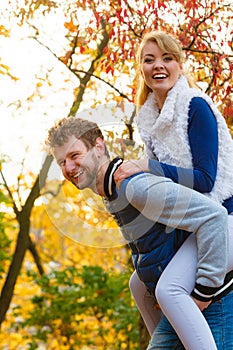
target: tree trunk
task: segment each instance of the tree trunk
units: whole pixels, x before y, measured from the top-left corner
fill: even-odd
[[[9,188],[5,181],[6,188],[8,189],[9,195],[12,198],[13,206],[19,226],[19,231],[16,244],[15,251],[13,255],[12,261],[4,284],[1,292],[0,299],[0,328],[5,318],[6,314],[11,302],[13,296],[14,290],[17,280],[19,274],[24,260],[25,254],[31,243],[29,234],[30,230],[30,219],[31,211],[33,207],[35,201],[40,195],[40,190],[44,187],[48,172],[53,159],[53,156],[47,156],[44,162],[40,173],[37,178],[21,211],[18,211],[17,207]],[[3,176],[4,182],[5,180]]]

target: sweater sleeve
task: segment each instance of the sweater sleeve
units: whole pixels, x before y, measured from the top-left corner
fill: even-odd
[[[218,138],[217,121],[206,101],[200,97],[196,97],[191,100],[189,112],[188,127],[188,134],[193,163],[193,168],[191,169],[178,167],[160,162],[153,159],[149,159],[149,166],[151,173],[160,176],[164,176],[170,178],[175,182],[194,189],[202,193],[211,192],[216,178],[218,153]]]

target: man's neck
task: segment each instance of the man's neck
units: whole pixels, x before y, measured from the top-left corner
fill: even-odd
[[[109,160],[111,159],[107,159],[100,167],[97,175],[96,184],[96,189],[92,191],[94,191],[94,192],[102,197],[106,197],[106,195],[104,191],[104,181],[105,175],[111,161]]]
[[[122,158],[116,157],[110,162],[107,169],[105,169],[104,184],[104,196],[108,198],[108,199],[112,198],[113,194],[114,196],[115,194],[116,185],[114,179],[114,174],[118,167],[122,164],[123,160]]]

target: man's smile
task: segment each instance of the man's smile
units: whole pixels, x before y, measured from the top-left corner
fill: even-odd
[[[80,177],[84,172],[84,169],[80,169],[75,175],[71,176],[72,178],[76,179]]]

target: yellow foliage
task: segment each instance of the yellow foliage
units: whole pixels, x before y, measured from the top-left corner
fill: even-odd
[[[64,25],[65,29],[66,28],[71,32],[77,32],[77,25],[74,24],[73,21],[68,21],[70,22],[65,22]]]
[[[6,37],[9,37],[10,35],[10,33],[8,29],[6,29],[6,27],[2,25],[0,25],[0,35],[2,35]]]
[[[44,220],[47,216],[46,222],[48,223],[48,218],[53,227],[51,227],[51,233],[55,230],[60,233],[61,236],[65,236],[82,245],[96,247],[109,247],[118,246],[124,244],[124,240],[116,223],[112,216],[107,212],[100,197],[95,195],[90,191],[79,191],[66,181],[56,197],[48,199],[48,203],[44,207]]]
[[[91,191],[79,191],[65,181],[64,185],[56,197],[51,197],[46,199],[35,207],[33,209],[31,221],[31,236],[43,261],[48,264],[52,260],[58,264],[60,268],[72,265],[103,265],[107,268],[111,268],[117,265],[116,260],[118,262],[127,260],[128,252],[124,241],[116,223],[106,211],[100,198],[92,195]],[[55,191],[56,185],[51,183],[51,190]],[[47,184],[47,190],[49,189]]]

